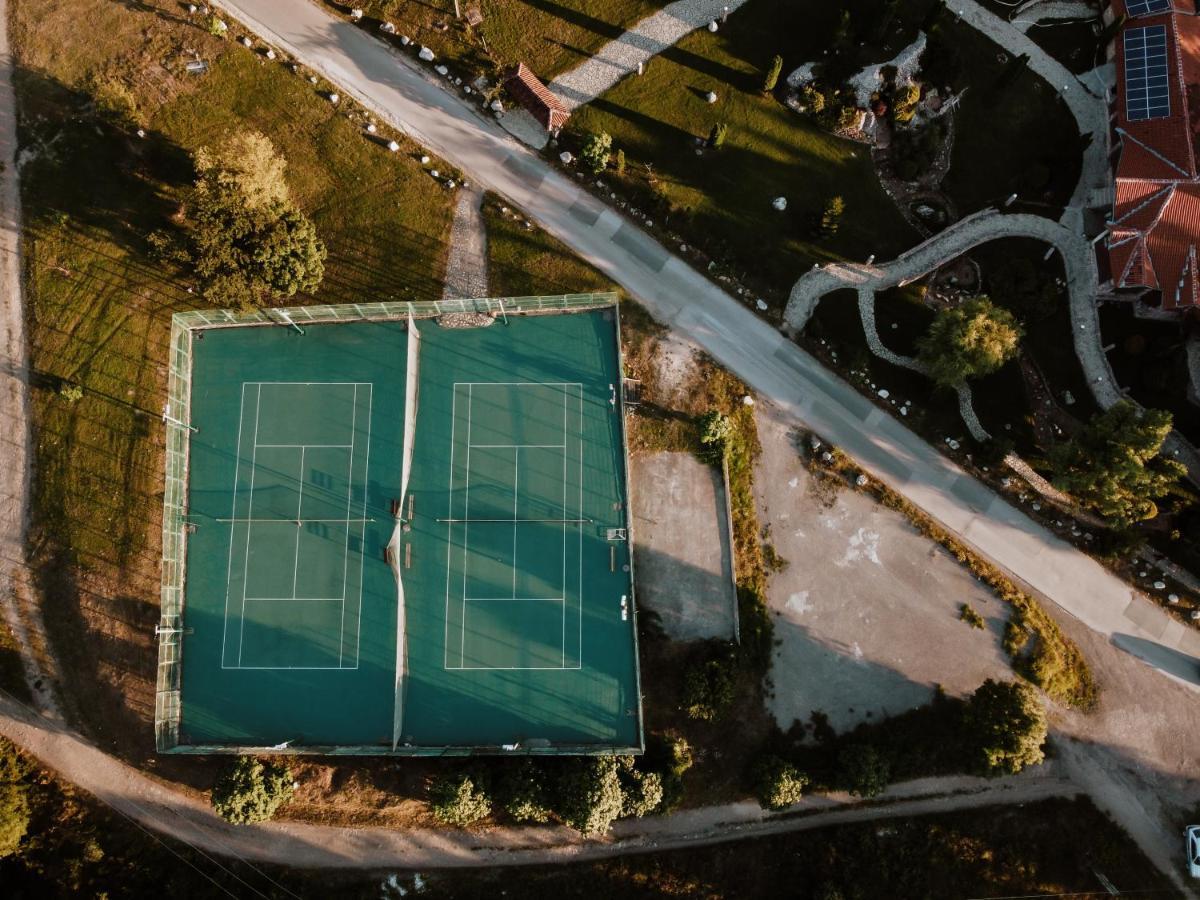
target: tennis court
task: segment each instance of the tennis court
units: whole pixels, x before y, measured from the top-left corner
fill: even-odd
[[[359,753],[614,752],[641,747],[641,719],[629,546],[616,310],[609,306],[553,315],[506,315],[483,327],[442,327],[431,319],[215,328],[191,339],[188,454],[186,504],[179,523],[186,552],[180,616],[163,615],[159,671],[177,672],[177,690],[155,717],[174,716],[159,747],[176,752],[218,752],[245,748]]]

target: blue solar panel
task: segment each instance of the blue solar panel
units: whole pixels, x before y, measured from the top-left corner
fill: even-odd
[[[1128,15],[1132,16],[1136,16],[1167,11],[1170,9],[1170,0],[1127,0],[1126,7]]]
[[[1126,30],[1124,34],[1125,92],[1127,115],[1128,121],[1137,121],[1170,116],[1170,103],[1166,28],[1159,25]]]

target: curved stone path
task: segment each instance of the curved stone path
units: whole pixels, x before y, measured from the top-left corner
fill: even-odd
[[[985,209],[964,219],[886,264],[834,263],[806,272],[793,286],[784,316],[787,326],[796,332],[803,328],[820,298],[832,291],[849,288],[872,293],[911,282],[980,245],[1000,238],[1017,237],[1035,238],[1053,246],[1062,257],[1067,281],[1074,349],[1097,403],[1105,410],[1125,397],[1119,389],[1103,348],[1097,306],[1098,273],[1091,244],[1067,225],[1033,214],[1003,214],[994,209]],[[1185,464],[1193,480],[1200,478],[1200,454],[1177,432],[1172,432],[1164,445],[1164,451]]]

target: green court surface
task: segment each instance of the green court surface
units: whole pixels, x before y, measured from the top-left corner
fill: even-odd
[[[386,753],[516,749],[537,752],[609,752],[640,747],[641,729],[632,596],[615,308],[519,317],[485,327],[450,329],[424,318],[414,327],[400,321],[310,325],[299,331],[278,325],[211,329],[192,342],[191,425],[183,628],[179,750],[268,747]]]

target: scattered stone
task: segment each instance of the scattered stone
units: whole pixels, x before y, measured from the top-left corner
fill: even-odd
[[[314,85],[318,83],[318,79],[316,75],[310,75],[308,80]]]
[[[1196,609],[1198,610],[1193,610],[1190,614],[1190,619],[1194,621],[1200,620],[1200,609]]]
[[[1076,399],[1070,390],[1064,390],[1062,397],[1065,405],[1070,406],[1074,405],[1076,403]]]
[[[400,144],[394,140],[390,140],[387,145],[388,150],[392,152],[396,152],[400,150]]]
[[[435,66],[435,72],[444,77],[448,76],[449,72],[448,68],[444,65],[438,64],[440,65]]]
[[[762,299],[760,298],[756,300],[756,307],[761,311],[765,311],[769,308],[767,303]]]
[[[448,179],[445,184],[446,188],[451,190],[455,188],[456,184],[453,179]]]
[[[714,91],[709,91],[706,96],[706,101],[710,104],[714,104],[718,101],[718,96]]]
[[[718,32],[718,24],[716,20],[711,20],[707,27],[709,32],[714,33]]]
[[[1180,600],[1179,594],[1174,593],[1170,593],[1168,596],[1168,602],[1173,605],[1178,604]]]
[[[860,474],[856,477],[855,482],[856,486],[861,488],[866,486],[869,482],[869,480],[865,474]]]
[[[430,171],[430,175],[435,179],[439,179],[440,175],[439,171],[435,169]]]
[[[434,52],[427,47],[422,46],[419,51],[418,55],[421,60],[428,62],[432,62],[435,57]]]
[[[827,463],[831,463],[833,458],[831,453],[827,451],[824,451],[821,456],[822,461]]]
[[[877,392],[877,396],[882,399],[888,399],[891,393],[886,389],[881,389]]]
[[[359,8],[353,8],[350,12],[350,16],[353,21],[357,21],[361,20],[364,14],[363,10]]]
[[[815,435],[810,437],[810,447],[813,452],[817,451],[822,445],[821,441]]]
[[[901,415],[906,417],[908,413],[908,408],[906,407],[900,407],[899,411]]]
[[[772,203],[773,208],[778,211],[785,211],[787,207],[787,201],[786,197],[781,196],[774,199]]]
[[[502,102],[498,99],[491,101],[490,107],[493,111],[497,113],[502,113],[504,109]]]
[[[1035,501],[1036,502],[1032,503],[1032,508],[1036,511],[1040,511],[1041,509],[1041,505],[1040,503]]]
[[[399,39],[402,46],[407,46],[412,43],[411,39],[406,35],[401,35]]]
[[[339,102],[340,98],[336,92],[333,92],[328,95],[329,102],[335,105]]]
[[[682,242],[679,246],[680,252],[687,252],[689,248],[687,244]]]
[[[748,395],[744,395],[742,399],[743,405],[748,406],[754,406],[755,402],[752,396]]]
[[[146,135],[146,131],[140,127],[136,132],[137,137],[144,139]]]
[[[366,131],[370,134],[375,134],[377,130],[377,126],[373,123],[369,123],[366,127]]]
[[[269,47],[265,52],[265,58],[269,60],[273,60],[276,58],[276,54],[274,50]]]
[[[1161,580],[1157,580],[1152,583],[1155,590],[1162,590],[1166,588],[1166,583]]]
[[[565,165],[570,165],[573,161],[574,158],[572,153],[568,151],[564,151],[559,154],[560,161]]]
[[[253,40],[248,36],[243,36],[240,40],[240,43],[245,47],[250,49],[253,45]]]
[[[379,24],[380,31],[386,34],[396,34],[396,28],[393,23],[386,21]]]

